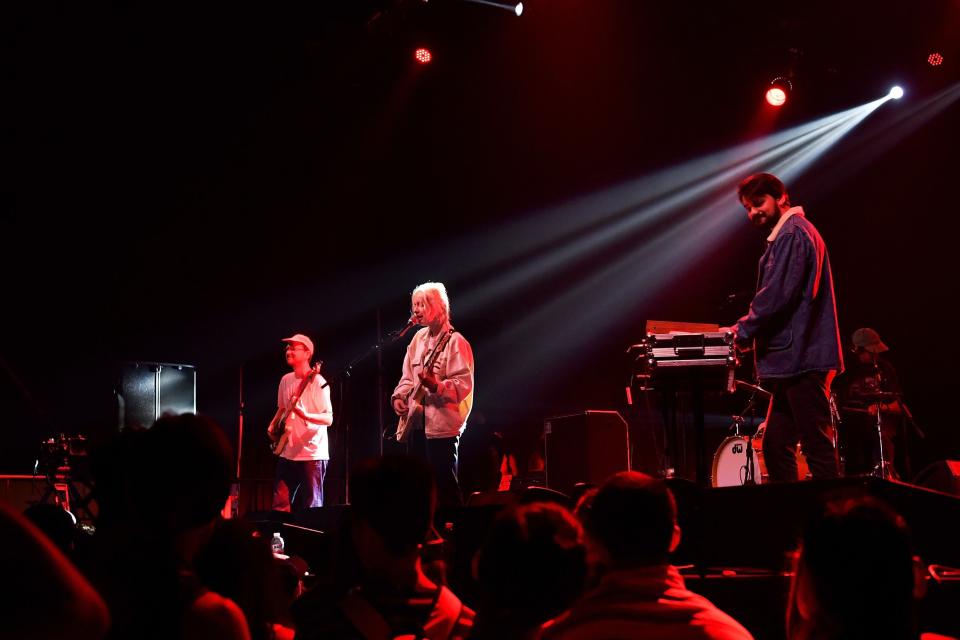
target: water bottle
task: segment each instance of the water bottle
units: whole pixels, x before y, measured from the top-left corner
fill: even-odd
[[[284,550],[284,541],[279,532],[274,532],[271,542],[271,549],[274,554],[283,554]]]

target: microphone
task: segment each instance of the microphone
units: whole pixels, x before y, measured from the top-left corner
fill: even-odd
[[[406,324],[404,328],[398,331],[391,332],[390,335],[397,339],[404,336],[411,328],[417,324],[417,320],[416,315],[411,315]]]

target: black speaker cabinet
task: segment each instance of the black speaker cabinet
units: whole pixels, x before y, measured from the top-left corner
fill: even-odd
[[[588,483],[598,485],[615,473],[631,469],[628,424],[617,411],[588,410],[581,413],[551,418],[545,421],[545,466],[546,484],[548,488],[570,495],[577,483]]]
[[[165,413],[196,413],[196,368],[191,365],[144,362],[128,362],[120,365],[116,391],[118,402],[118,420],[120,429],[136,424],[148,428]]]

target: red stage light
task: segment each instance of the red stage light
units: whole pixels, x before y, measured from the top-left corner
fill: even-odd
[[[432,54],[429,49],[422,47],[415,49],[414,58],[418,63],[422,64],[426,64],[432,62]]]
[[[940,53],[934,52],[929,55],[927,59],[929,65],[934,66],[940,66],[943,62],[944,58]]]
[[[781,106],[785,103],[787,98],[786,93],[782,88],[777,87],[773,87],[766,92],[766,101],[771,105],[777,107]]]
[[[770,84],[765,94],[766,103],[774,107],[781,107],[787,102],[791,95],[793,88],[791,81],[785,77],[781,76],[775,78]]]

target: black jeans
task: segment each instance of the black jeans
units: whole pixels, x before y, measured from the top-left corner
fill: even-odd
[[[295,461],[280,457],[277,462],[273,490],[272,509],[282,511],[300,511],[313,507],[323,506],[323,482],[328,464],[328,460],[315,460]]]
[[[799,441],[814,479],[838,478],[839,474],[836,454],[830,434],[831,428],[831,419],[828,399],[827,374],[820,372],[808,372],[792,378],[763,380],[762,385],[773,393],[763,443],[763,454],[770,481],[794,481],[798,479],[796,445]]]
[[[437,487],[437,509],[440,510],[463,505],[458,478],[458,448],[459,436],[441,438],[427,439],[422,429],[411,430],[409,444],[409,451],[411,455],[425,459],[433,471]]]

